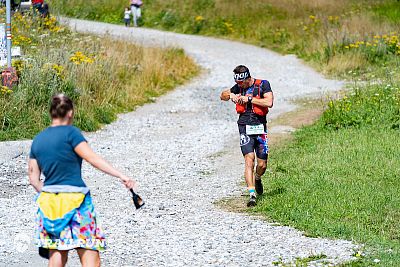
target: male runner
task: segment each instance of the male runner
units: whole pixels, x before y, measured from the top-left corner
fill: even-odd
[[[252,78],[248,68],[243,65],[239,65],[233,71],[236,84],[233,87],[222,92],[220,98],[225,101],[231,100],[236,106],[236,110],[239,115],[238,125],[240,136],[240,147],[245,160],[245,178],[250,196],[247,206],[256,206],[256,193],[260,196],[263,192],[263,187],[261,177],[265,172],[267,166],[268,152],[268,142],[266,121],[266,117],[269,108],[272,108],[274,99],[270,84],[267,80],[263,80]],[[257,166],[254,174],[254,167],[255,157],[257,157]]]

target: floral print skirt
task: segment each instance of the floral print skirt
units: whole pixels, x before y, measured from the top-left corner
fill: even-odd
[[[46,205],[40,205],[36,217],[36,245],[41,248],[47,249],[66,250],[81,248],[101,251],[106,249],[105,236],[98,222],[90,194],[88,193],[80,198],[76,198],[77,195],[70,195],[83,193],[42,193],[46,197],[41,201]],[[71,208],[60,215],[59,209],[65,210],[65,203],[69,201],[71,197],[75,197],[75,207],[72,205],[67,206]]]

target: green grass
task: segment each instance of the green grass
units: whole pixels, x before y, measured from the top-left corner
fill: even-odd
[[[398,1],[385,1],[387,2],[380,3],[374,6],[373,11],[376,14],[380,17],[384,19],[387,19],[391,22],[395,24],[397,23],[398,24],[400,20],[400,2]]]
[[[320,255],[312,255],[308,257],[304,258],[296,258],[294,262],[285,262],[281,259],[280,259],[277,261],[272,262],[273,265],[282,267],[289,266],[304,267],[308,266],[308,263],[319,260],[318,261],[322,262],[321,260],[326,258],[327,256],[323,254],[318,254]]]
[[[399,99],[400,95],[399,84],[372,85],[367,89],[361,90],[357,87],[346,97],[331,103],[321,118],[315,125],[296,131],[294,141],[273,151],[270,157],[270,172],[266,176],[267,192],[253,211],[261,213],[272,220],[301,229],[309,236],[348,239],[367,246],[363,250],[364,256],[360,256],[357,262],[347,264],[344,266],[372,266],[374,259],[379,259],[381,266],[400,266],[400,190],[400,152],[400,131],[399,124],[400,108]]]
[[[382,261],[383,266],[397,266],[400,262],[399,245],[400,233],[400,193],[398,189],[400,185],[400,162],[399,145],[400,132],[396,130],[379,129],[371,127],[357,129],[333,131],[326,131],[311,127],[303,130],[296,134],[296,141],[285,148],[272,153],[270,163],[272,173],[268,175],[267,184],[269,189],[255,210],[275,221],[303,230],[310,236],[348,239],[367,245],[367,255],[366,262],[377,258]],[[387,252],[391,248],[392,253]]]
[[[399,84],[389,82],[378,86],[370,84],[367,86],[361,86],[355,85],[352,89],[352,91],[337,101],[330,101],[328,105],[329,107],[321,117],[325,127],[336,129],[354,126],[375,125],[379,125],[385,128],[394,129],[399,129],[400,125],[400,101]]]
[[[259,205],[259,209],[274,217],[281,213],[279,221],[290,224],[294,222],[299,226],[311,230],[313,235],[348,238],[350,232],[358,239],[369,238],[376,234],[384,234],[385,238],[399,238],[400,222],[396,222],[400,213],[390,211],[399,207],[400,195],[398,191],[400,169],[395,167],[400,163],[399,144],[396,144],[400,134],[399,130],[393,130],[368,128],[333,131],[321,131],[312,127],[303,130],[296,134],[298,140],[282,151],[276,151],[271,156],[272,173],[268,182],[271,187],[271,191],[275,192],[279,189],[282,194],[272,195],[267,195],[264,205]],[[282,214],[282,210],[290,211]]]

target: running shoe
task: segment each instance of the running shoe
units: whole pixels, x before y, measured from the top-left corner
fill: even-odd
[[[250,194],[250,198],[247,204],[248,207],[252,207],[256,205],[256,196],[253,192],[253,194]]]
[[[263,189],[262,180],[260,179],[256,179],[255,182],[255,189],[257,193],[257,195],[262,195],[263,193]]]

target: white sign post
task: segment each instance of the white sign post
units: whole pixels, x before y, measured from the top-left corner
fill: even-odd
[[[7,45],[5,29],[6,26],[5,23],[0,23],[0,65],[3,66],[7,64]]]
[[[11,41],[12,37],[11,32],[11,0],[6,0],[6,35],[7,53],[7,67],[10,68],[11,66],[11,48],[12,44]]]

